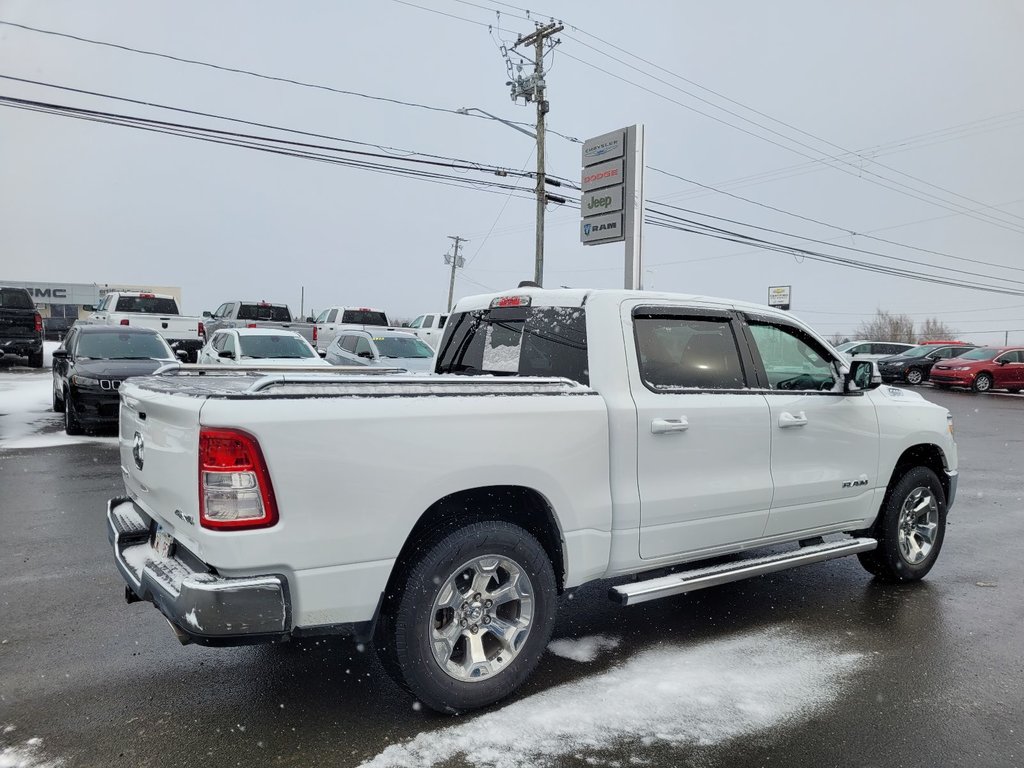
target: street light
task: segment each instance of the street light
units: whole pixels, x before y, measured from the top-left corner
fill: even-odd
[[[543,284],[544,236],[544,218],[547,200],[544,156],[543,117],[547,102],[543,102],[538,104],[538,129],[536,133],[527,130],[512,122],[475,107],[463,107],[455,111],[459,114],[467,115],[471,112],[476,112],[488,118],[504,124],[536,140],[537,146],[536,199],[536,230],[535,241],[536,245],[534,282],[539,286]],[[551,198],[557,202],[565,201]]]

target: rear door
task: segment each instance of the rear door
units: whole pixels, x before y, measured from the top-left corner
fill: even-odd
[[[701,551],[761,538],[767,522],[772,498],[769,409],[764,394],[750,387],[752,364],[732,311],[666,305],[625,305],[622,320],[627,332],[630,386],[637,417],[637,474],[641,508],[640,557],[654,559]]]
[[[770,536],[824,528],[869,517],[875,488],[889,481],[878,476],[879,430],[874,405],[864,392],[844,394],[834,358],[819,341],[799,327],[781,319],[747,314],[744,329],[770,411],[771,461],[774,495],[765,534]]]

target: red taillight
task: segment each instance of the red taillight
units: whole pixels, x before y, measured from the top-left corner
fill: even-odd
[[[316,325],[313,326],[312,336],[312,340],[315,344],[318,338],[318,330]]]
[[[523,307],[531,306],[531,296],[519,295],[517,296],[506,296],[494,298],[490,303],[490,308]]]
[[[198,324],[198,335],[205,339],[206,337],[206,332],[204,324],[201,320]]]
[[[41,315],[37,312],[34,317],[34,332],[43,332],[43,327]]]
[[[149,299],[153,299],[156,298],[156,295],[152,293],[139,293],[139,298]]]
[[[202,428],[199,440],[199,505],[201,526],[216,530],[238,530],[273,526],[279,519],[272,486],[265,460],[255,438],[247,433],[232,429],[210,429]]]
[[[120,320],[120,325],[124,326],[128,326],[129,324],[129,320],[128,318],[124,318]]]

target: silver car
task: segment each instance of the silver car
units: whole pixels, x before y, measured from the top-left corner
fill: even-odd
[[[434,349],[411,333],[384,329],[372,332],[357,330],[343,330],[336,336],[327,349],[325,357],[328,362],[334,365],[360,365],[378,367],[399,368],[418,373],[428,373],[433,370]]]

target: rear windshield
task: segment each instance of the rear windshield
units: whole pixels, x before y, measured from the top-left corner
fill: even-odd
[[[374,341],[381,356],[387,358],[429,358],[433,356],[433,349],[418,338],[406,338],[405,337],[375,337]]]
[[[178,315],[178,308],[173,298],[156,298],[120,296],[117,301],[115,312],[130,312],[167,315]]]
[[[993,348],[978,348],[964,353],[958,356],[962,359],[973,360],[989,360],[994,358],[1001,351]]]
[[[480,310],[451,316],[439,349],[437,372],[470,375],[558,376],[589,384],[585,309],[561,307],[526,308],[517,307]]]
[[[241,356],[252,358],[311,358],[317,356],[310,346],[301,339],[291,335],[240,335]]]
[[[158,334],[136,333],[82,333],[77,344],[76,352],[77,356],[98,359],[174,359],[174,356],[164,340]]]
[[[291,318],[289,310],[286,305],[276,305],[252,303],[242,303],[239,307],[237,319],[242,320],[255,320],[279,322],[290,322]]]
[[[386,326],[389,324],[385,313],[381,312],[366,310],[344,310],[340,323],[344,324],[367,325],[376,326]]]
[[[11,309],[34,309],[34,304],[27,290],[5,288],[0,290],[0,307]]]

